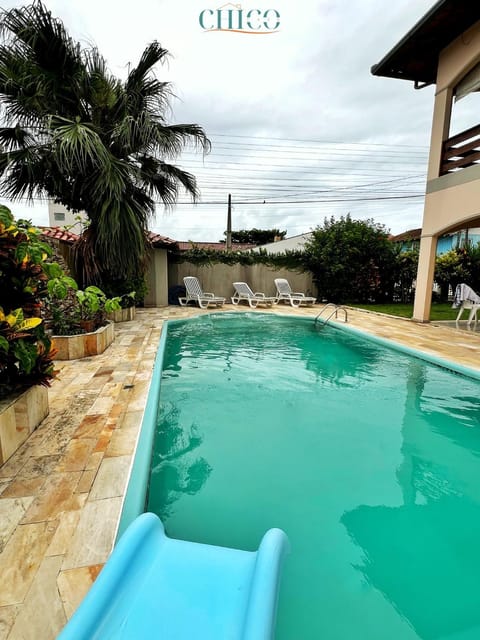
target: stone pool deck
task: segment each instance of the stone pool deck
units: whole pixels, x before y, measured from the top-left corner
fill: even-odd
[[[116,340],[102,355],[58,364],[59,375],[49,392],[50,414],[24,444],[0,469],[0,640],[54,640],[95,579],[111,551],[132,457],[148,391],[151,373],[163,323],[167,319],[188,317],[209,312],[192,308],[169,307],[158,309],[137,310],[136,320],[115,325]],[[351,326],[480,371],[480,334],[444,326],[421,324],[365,312],[348,310],[348,319]],[[302,310],[280,305],[265,312],[315,317],[322,306]],[[256,313],[265,311],[226,305],[224,311],[248,311]]]

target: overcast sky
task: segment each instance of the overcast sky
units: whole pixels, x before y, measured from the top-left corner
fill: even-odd
[[[328,217],[350,213],[353,218],[373,218],[395,233],[421,226],[427,157],[433,102],[433,86],[416,92],[411,82],[374,77],[369,71],[434,4],[433,0],[300,0],[249,0],[237,5],[244,12],[274,10],[280,15],[278,30],[267,34],[208,32],[199,23],[202,10],[207,28],[213,12],[225,3],[206,0],[46,0],[47,7],[63,21],[73,37],[86,44],[96,43],[113,73],[124,78],[128,64],[136,64],[145,45],[155,39],[172,54],[167,67],[159,67],[157,77],[172,82],[176,97],[172,104],[171,122],[200,123],[213,143],[209,156],[187,152],[176,163],[196,174],[203,198],[194,208],[183,194],[175,208],[166,213],[160,205],[150,228],[178,240],[218,241],[226,228],[227,196],[232,193],[234,229],[278,227],[290,236],[309,231]],[[36,202],[33,208],[18,204],[11,206],[15,214],[32,218],[36,224],[48,224],[47,205]],[[454,126],[461,130],[477,122],[467,98],[461,110],[454,114]],[[5,9],[26,4],[17,1],[3,3]],[[273,27],[272,12],[267,26]]]

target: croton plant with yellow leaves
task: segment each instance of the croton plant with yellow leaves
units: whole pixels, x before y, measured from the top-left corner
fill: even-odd
[[[0,205],[0,399],[34,384],[48,385],[55,374],[53,361],[54,351],[42,319],[42,308],[43,300],[47,293],[47,287],[51,266],[47,261],[51,253],[50,247],[40,239],[39,231],[31,226],[29,222],[21,220],[15,221],[11,212],[7,207]]]

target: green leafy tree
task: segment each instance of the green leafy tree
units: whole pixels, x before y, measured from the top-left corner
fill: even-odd
[[[480,247],[469,242],[463,246],[455,248],[436,257],[434,278],[440,289],[440,299],[445,302],[448,298],[449,286],[454,292],[457,285],[463,282],[467,283],[475,290],[480,290]]]
[[[312,234],[312,238],[305,246],[305,262],[313,274],[320,296],[333,302],[354,302],[383,301],[391,299],[396,276],[395,249],[384,226],[369,220],[354,220],[348,215],[337,220],[333,218],[325,219],[323,227],[317,227]]]
[[[419,252],[418,247],[404,251],[397,248],[396,255],[397,275],[395,279],[395,290],[396,300],[406,304],[412,302],[414,291],[413,286],[417,276]]]
[[[232,244],[248,244],[261,245],[274,242],[276,238],[279,239],[284,239],[287,232],[276,229],[260,230],[262,229],[251,228],[253,229],[232,231],[231,236]],[[220,242],[227,242],[223,238]],[[226,235],[225,231],[224,235]]]
[[[71,38],[61,21],[53,17],[40,1],[27,6],[1,11],[0,16],[0,92],[3,126],[0,130],[0,192],[12,199],[47,196],[75,211],[86,211],[90,223],[76,246],[77,276],[83,284],[101,284],[112,279],[129,280],[145,273],[149,244],[146,233],[150,216],[154,213],[156,198],[168,206],[176,201],[179,190],[184,189],[195,200],[198,195],[195,177],[171,163],[188,143],[207,151],[210,144],[202,128],[195,124],[168,124],[167,116],[171,94],[170,84],[157,79],[153,68],[164,61],[169,53],[156,42],[149,44],[123,82],[112,75],[97,48],[83,48]]]

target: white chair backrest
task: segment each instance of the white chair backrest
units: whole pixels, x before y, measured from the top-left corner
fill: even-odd
[[[255,295],[247,283],[243,282],[234,282],[233,285],[235,289],[237,294],[242,296],[253,297]]]
[[[277,292],[280,294],[290,295],[292,292],[292,290],[287,279],[279,278],[278,278],[274,280],[275,286],[276,284]]]
[[[199,282],[198,278],[189,276],[183,278],[187,294],[190,296],[198,296],[203,297],[203,292]]]
[[[480,297],[470,286],[465,283],[462,283],[457,285],[455,292],[454,299],[456,305],[463,303],[464,308],[471,308],[471,305],[480,303]]]

